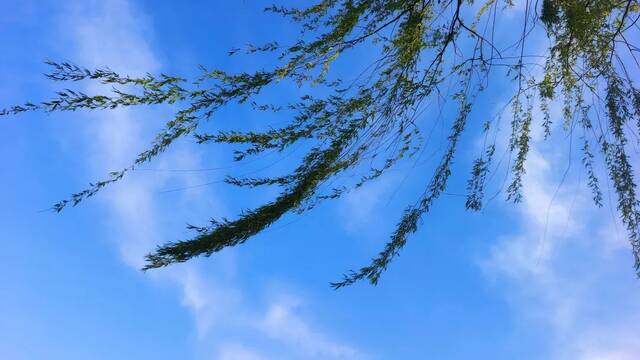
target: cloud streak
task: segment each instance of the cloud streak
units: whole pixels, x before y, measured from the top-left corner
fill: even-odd
[[[305,358],[332,359],[363,359],[367,357],[354,348],[338,343],[313,329],[296,313],[296,309],[299,305],[299,301],[292,299],[283,300],[272,304],[258,324],[258,329],[268,336],[285,344],[294,349],[300,354],[304,354]]]

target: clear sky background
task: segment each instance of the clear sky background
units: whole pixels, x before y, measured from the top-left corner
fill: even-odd
[[[76,208],[57,214],[39,211],[130,163],[136,153],[144,149],[174,109],[163,107],[107,112],[83,112],[71,114],[30,114],[0,119],[0,247],[0,359],[205,359],[240,360],[271,359],[537,359],[628,360],[640,358],[640,282],[633,273],[631,253],[623,227],[615,222],[614,195],[605,190],[605,208],[593,208],[580,164],[581,153],[569,155],[562,131],[548,143],[535,136],[524,189],[525,201],[517,206],[504,202],[501,194],[481,213],[465,213],[461,194],[480,140],[473,132],[465,136],[454,174],[459,175],[376,288],[364,283],[335,292],[328,286],[345,271],[365,264],[384,244],[406,204],[418,195],[437,161],[438,138],[447,133],[447,118],[430,126],[435,144],[423,157],[339,201],[325,204],[306,216],[289,216],[243,245],[206,258],[147,273],[139,271],[144,255],[157,244],[190,236],[186,223],[203,224],[209,217],[234,216],[240,210],[272,198],[277,192],[232,189],[219,183],[224,171],[167,171],[231,166],[229,149],[199,146],[186,139],[146,167]],[[227,57],[227,50],[248,43],[292,38],[296,30],[290,23],[261,12],[266,1],[96,1],[0,0],[0,107],[46,98],[60,85],[46,82],[44,60],[67,60],[89,67],[107,67],[133,75],[148,72],[196,76],[198,64],[238,71],[268,67],[269,61],[260,57]],[[480,124],[504,104],[512,85],[497,77],[473,110],[472,120]],[[208,128],[259,128],[273,119],[233,107],[214,116]],[[259,163],[229,170],[235,174],[278,174],[292,165],[297,153],[296,148],[284,154],[270,154]],[[338,74],[350,75],[355,65],[366,63],[366,52],[336,63]],[[301,91],[285,84],[267,97],[276,102]],[[518,28],[519,8],[515,8],[505,28]],[[78,88],[92,93],[105,89],[84,83]]]

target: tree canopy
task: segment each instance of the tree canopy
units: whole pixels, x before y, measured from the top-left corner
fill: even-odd
[[[630,156],[630,137],[640,130],[640,89],[634,76],[640,68],[636,55],[640,7],[637,0],[516,0],[321,0],[302,8],[267,7],[266,11],[276,16],[283,16],[301,29],[296,42],[282,46],[278,41],[231,50],[230,55],[266,53],[278,63],[273,68],[239,73],[201,67],[201,75],[193,80],[165,74],[137,77],[117,73],[107,68],[89,69],[66,62],[46,62],[52,69],[45,77],[56,82],[92,81],[113,86],[112,91],[102,94],[88,94],[70,89],[61,90],[48,100],[9,107],[0,111],[5,116],[32,111],[63,112],[87,109],[101,110],[148,105],[175,104],[178,109],[147,150],[137,155],[131,165],[52,206],[56,213],[76,205],[127,175],[169,148],[179,138],[193,136],[199,144],[231,144],[237,147],[234,160],[242,162],[268,150],[282,151],[299,142],[311,144],[293,172],[275,177],[253,178],[227,176],[225,183],[248,188],[271,186],[281,189],[278,197],[260,206],[243,212],[235,219],[213,220],[204,227],[189,226],[195,233],[194,238],[164,244],[146,257],[145,270],[162,267],[244,243],[288,213],[304,213],[325,200],[336,199],[378,177],[421,150],[425,143],[416,122],[439,97],[447,96],[442,87],[453,87],[450,98],[456,105],[456,114],[450,118],[450,129],[439,164],[425,181],[424,192],[402,212],[387,244],[369,264],[347,274],[331,286],[338,288],[366,279],[374,285],[447,187],[461,135],[468,127],[476,96],[490,88],[489,74],[496,71],[504,73],[516,84],[507,104],[511,120],[507,131],[510,177],[505,189],[507,200],[520,203],[534,117],[540,112],[545,136],[551,135],[553,121],[561,121],[563,130],[579,136],[584,168],[595,206],[602,206],[601,180],[593,169],[600,161],[616,193],[618,214],[627,229],[636,271],[640,276],[640,204]],[[263,131],[232,131],[202,132],[202,124],[209,121],[219,109],[233,104],[247,105],[255,111],[277,112],[288,122],[284,126]],[[498,116],[484,116],[490,119],[481,125],[486,138],[480,156],[474,161],[467,185],[465,208],[475,211],[483,207],[487,177],[495,168],[496,136],[488,136],[489,131],[499,132]],[[370,65],[351,79],[333,77],[331,64],[342,55],[359,47],[367,47],[371,57]],[[300,87],[310,85],[323,91],[311,92],[288,104],[259,103],[259,94],[283,81],[292,81]],[[500,42],[501,17],[511,12],[523,17],[516,41]],[[544,31],[548,40],[547,48],[532,55],[527,41],[534,31]],[[357,180],[321,192],[321,185],[348,171],[357,173]],[[554,118],[549,105],[558,102],[562,108],[561,119]],[[364,162],[375,164],[364,175],[357,170]]]

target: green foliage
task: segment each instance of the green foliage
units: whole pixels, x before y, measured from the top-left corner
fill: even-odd
[[[421,219],[446,190],[458,145],[469,122],[474,98],[487,88],[490,70],[504,68],[516,87],[510,102],[512,121],[507,151],[514,155],[509,166],[512,178],[506,190],[508,200],[521,201],[527,158],[530,150],[536,105],[540,108],[545,138],[551,135],[553,122],[549,104],[561,102],[564,130],[582,129],[582,160],[595,204],[601,207],[602,195],[596,172],[598,161],[589,144],[598,144],[606,170],[618,197],[618,211],[629,232],[636,269],[640,273],[640,208],[628,148],[628,134],[632,121],[640,130],[640,93],[627,68],[634,65],[638,47],[629,41],[629,35],[637,35],[638,0],[561,0],[527,1],[521,35],[516,43],[500,47],[494,41],[496,18],[515,9],[511,1],[485,0],[474,13],[473,0],[322,0],[307,8],[268,7],[267,11],[287,17],[302,28],[298,41],[286,48],[275,42],[245,48],[246,54],[279,52],[278,65],[269,70],[235,74],[202,68],[201,77],[191,80],[165,75],[130,78],[107,69],[89,70],[67,63],[47,62],[53,68],[47,78],[62,82],[96,81],[114,87],[109,94],[88,95],[68,88],[57,93],[51,100],[14,106],[0,111],[0,115],[14,115],[29,111],[105,110],[133,106],[176,103],[179,109],[147,150],[138,155],[130,166],[53,206],[59,212],[70,204],[74,206],[166,150],[177,139],[192,134],[198,143],[234,144],[236,162],[269,150],[282,151],[301,141],[313,144],[292,173],[270,178],[227,178],[225,182],[239,187],[278,186],[282,192],[272,201],[240,214],[236,220],[214,221],[207,227],[189,226],[197,235],[192,239],[165,244],[148,256],[145,270],[185,261],[200,255],[209,256],[225,248],[242,244],[290,212],[303,213],[325,200],[334,199],[375,179],[424,147],[416,121],[429,102],[451,92],[458,106],[442,157],[420,197],[405,209],[384,249],[367,265],[345,275],[343,280],[332,284],[336,289],[365,279],[374,284],[418,228]],[[265,131],[201,133],[198,129],[221,108],[231,104],[249,105],[256,110],[292,114],[286,126]],[[481,154],[472,164],[471,177],[467,183],[466,209],[481,210],[496,146],[487,134],[498,117],[484,124],[485,138]],[[374,60],[364,73],[345,86],[341,80],[331,80],[331,64],[351,49],[370,45]],[[259,94],[281,81],[322,87],[324,96],[305,95],[285,107],[255,102]],[[550,45],[540,64],[531,62],[524,52],[528,38],[538,24],[543,23]],[[334,187],[325,194],[320,186],[345,171],[358,171],[365,162],[379,161],[354,183]],[[600,126],[592,126],[594,116]],[[235,48],[230,55],[241,52]]]

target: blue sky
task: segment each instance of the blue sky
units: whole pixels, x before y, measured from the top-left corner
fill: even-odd
[[[78,207],[57,215],[39,211],[111,171],[123,168],[147,145],[172,111],[171,106],[108,112],[83,112],[71,114],[30,114],[0,119],[0,157],[2,161],[0,224],[0,274],[0,359],[211,359],[234,360],[277,359],[540,359],[623,360],[639,358],[640,284],[633,272],[631,254],[622,225],[618,224],[609,205],[598,211],[591,204],[577,154],[567,155],[562,134],[545,143],[536,134],[525,184],[525,201],[516,207],[497,198],[482,213],[465,213],[462,194],[470,162],[478,152],[479,136],[467,134],[459,155],[449,195],[443,197],[376,288],[363,283],[335,292],[327,285],[347,270],[362,265],[382,247],[405,205],[418,194],[437,158],[438,141],[416,165],[407,165],[339,201],[325,204],[306,216],[289,216],[242,246],[210,257],[143,274],[139,269],[144,255],[157,244],[189,236],[184,224],[205,222],[208,217],[233,216],[240,210],[273,197],[276,192],[229,189],[218,182],[225,174],[215,171],[179,172],[166,170],[201,169],[231,165],[229,149],[198,146],[186,139],[148,166]],[[227,50],[251,42],[259,43],[296,34],[290,24],[261,12],[270,1],[191,1],[178,5],[171,1],[0,1],[0,106],[46,98],[58,86],[44,80],[45,60],[67,60],[89,67],[107,67],[130,74],[166,72],[192,77],[201,65],[239,71],[269,66],[267,58],[227,57]],[[479,99],[472,116],[479,124],[501,107],[508,95],[509,83],[496,77],[488,93]],[[216,115],[210,128],[258,128],[267,120],[245,109],[229,108]],[[292,165],[295,149],[282,160],[277,153],[232,172],[274,174]],[[356,56],[336,64],[337,71],[348,76],[354,64],[365,60]],[[283,85],[283,92],[266,95],[275,101],[300,91]],[[93,84],[77,85],[88,93],[105,90]],[[506,25],[517,25],[519,8],[515,8]],[[446,133],[446,127],[435,125],[434,138]]]

